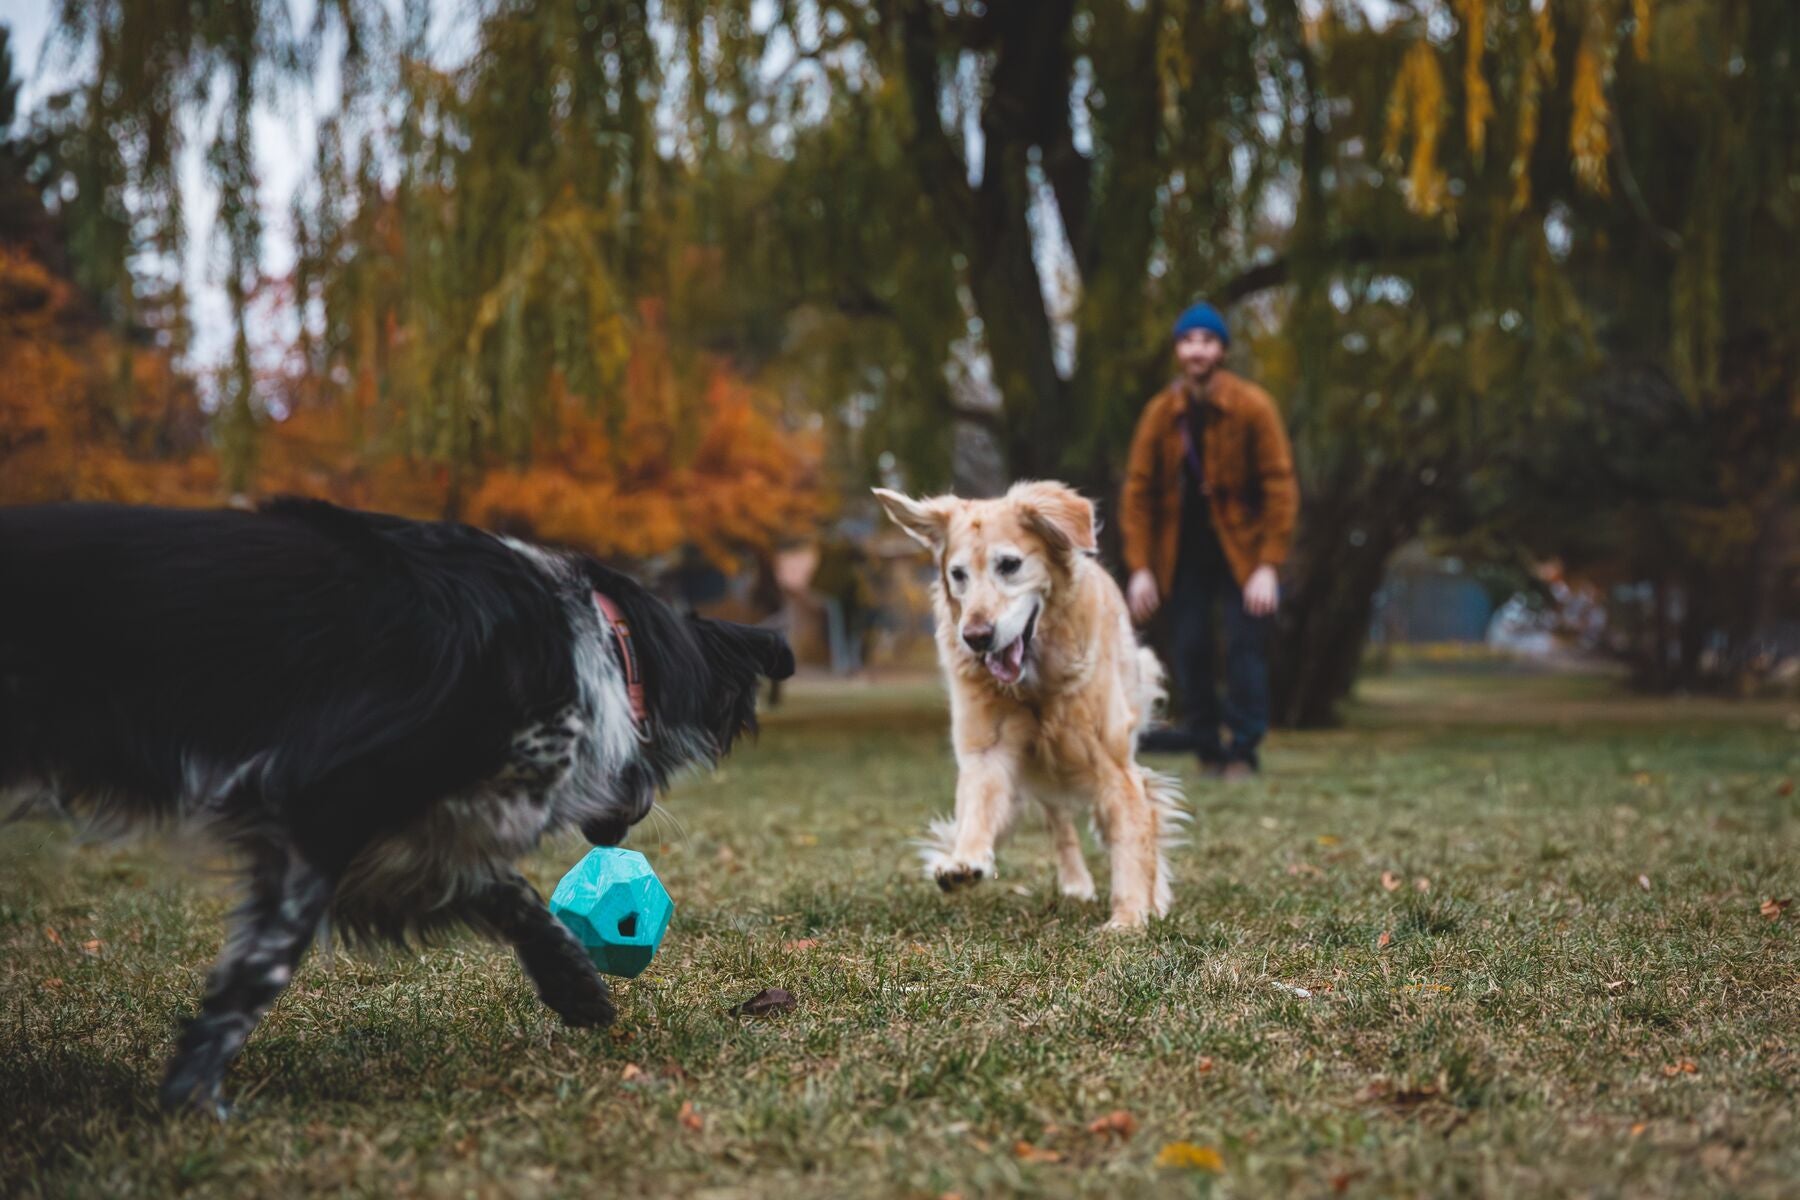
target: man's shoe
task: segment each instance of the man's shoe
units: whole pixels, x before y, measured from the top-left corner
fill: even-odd
[[[1254,778],[1258,769],[1250,763],[1242,760],[1234,760],[1224,765],[1220,777],[1224,781],[1228,783],[1246,782]]]

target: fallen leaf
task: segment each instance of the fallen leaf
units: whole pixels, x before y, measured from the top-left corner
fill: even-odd
[[[1311,998],[1312,992],[1305,988],[1276,981],[1271,981],[1274,987],[1296,997],[1304,999]]]
[[[1645,771],[1638,771],[1632,776],[1632,780],[1638,787],[1646,787],[1650,785],[1653,780],[1650,773]]]
[[[684,1101],[681,1106],[677,1118],[681,1125],[693,1132],[700,1132],[704,1125],[704,1119],[695,1109],[691,1101]]]
[[[1633,1124],[1630,1128],[1630,1136],[1634,1138],[1641,1136],[1647,1130],[1647,1124],[1643,1122],[1639,1122]]]
[[[1180,1168],[1218,1172],[1223,1170],[1223,1160],[1218,1150],[1209,1146],[1202,1146],[1187,1142],[1174,1142],[1164,1145],[1155,1158],[1155,1165],[1164,1168]]]
[[[1329,1182],[1334,1194],[1344,1194],[1351,1184],[1368,1173],[1362,1170],[1355,1170],[1336,1173],[1332,1175]]]
[[[794,837],[793,841],[795,845],[805,847],[815,846],[819,844],[819,838],[813,834],[799,834]]]
[[[1610,993],[1616,992],[1627,989],[1631,986],[1629,981],[1625,980],[1616,980],[1608,982],[1604,985],[1606,991]]]
[[[1760,906],[1759,910],[1762,916],[1771,921],[1777,920],[1792,902],[1791,898],[1779,900],[1772,898],[1764,900]]]
[[[1698,1073],[1697,1065],[1692,1060],[1682,1059],[1674,1063],[1665,1065],[1662,1069],[1664,1076],[1674,1078],[1684,1074],[1692,1075]]]
[[[1331,835],[1321,835],[1316,839],[1319,846],[1335,846],[1340,844],[1340,840],[1337,836]]]
[[[1777,786],[1777,793],[1784,797],[1792,795],[1795,789],[1795,781],[1791,778],[1786,778]]]
[[[59,977],[50,977],[43,981],[43,987],[54,990],[62,988],[65,985],[63,979]]]
[[[1651,883],[1647,875],[1641,874],[1637,877],[1637,881],[1641,889],[1647,892],[1651,890]]]
[[[82,944],[82,950],[88,954],[97,955],[103,947],[103,942],[98,939],[90,939]]]
[[[1041,1148],[1023,1140],[1018,1140],[1013,1147],[1014,1156],[1022,1162],[1053,1164],[1063,1161],[1063,1155],[1053,1150]]]
[[[1203,1074],[1212,1071],[1214,1067],[1214,1061],[1212,1057],[1208,1056],[1202,1056],[1198,1061],[1197,1068],[1199,1072]]]
[[[646,1073],[641,1067],[634,1063],[628,1063],[621,1072],[621,1081],[629,1082],[644,1078]]]
[[[43,929],[45,936],[52,944],[62,945],[62,936],[52,927],[46,925]]]
[[[796,953],[811,950],[819,944],[819,938],[802,938],[787,941],[783,943],[785,950]]]
[[[1113,1136],[1121,1140],[1128,1139],[1134,1135],[1138,1127],[1135,1117],[1127,1110],[1119,1109],[1098,1118],[1087,1126],[1088,1132],[1099,1135]]]
[[[1391,931],[1383,931],[1379,936],[1377,940],[1377,945],[1378,949],[1384,949],[1391,944],[1392,938]]]
[[[1286,873],[1291,876],[1305,875],[1318,878],[1323,878],[1325,873],[1322,869],[1312,864],[1304,862],[1287,864]]]
[[[1431,881],[1425,877],[1420,877],[1415,880],[1415,890],[1420,893],[1428,893],[1431,888]]]
[[[1401,879],[1397,875],[1390,871],[1383,871],[1381,878],[1381,886],[1387,891],[1391,892],[1397,890],[1401,885]]]
[[[782,988],[774,987],[765,989],[754,996],[728,1010],[728,1015],[739,1016],[758,1016],[791,1011],[796,1005],[796,1000],[790,992]]]

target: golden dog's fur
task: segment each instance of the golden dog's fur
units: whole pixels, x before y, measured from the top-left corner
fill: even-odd
[[[1059,886],[1063,894],[1090,901],[1096,894],[1072,817],[1085,808],[1111,854],[1111,928],[1134,928],[1169,910],[1172,892],[1164,848],[1184,816],[1178,784],[1134,761],[1136,737],[1163,696],[1161,664],[1137,642],[1120,589],[1096,561],[1094,505],[1059,483],[1018,483],[1001,499],[974,501],[948,496],[917,500],[877,488],[876,495],[894,522],[932,551],[939,570],[933,591],[938,651],[950,689],[954,749],[959,769],[953,821],[935,821],[926,848],[926,870],[946,891],[994,875],[994,849],[1021,807],[1033,800],[1043,807],[1055,845]]]

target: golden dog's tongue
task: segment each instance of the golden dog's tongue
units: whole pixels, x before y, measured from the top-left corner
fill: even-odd
[[[1017,682],[1022,675],[1022,667],[1025,648],[1025,639],[1021,637],[1016,639],[1003,650],[986,656],[985,662],[992,675],[1000,682],[1010,684]]]

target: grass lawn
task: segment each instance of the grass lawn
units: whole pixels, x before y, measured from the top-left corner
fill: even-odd
[[[1101,937],[1102,912],[1055,896],[1047,837],[1029,821],[1002,855],[1000,880],[948,899],[919,877],[908,841],[952,795],[942,699],[933,685],[797,685],[761,737],[714,777],[689,779],[631,842],[651,856],[679,906],[665,949],[645,977],[615,987],[622,1020],[611,1032],[567,1032],[535,1001],[506,950],[465,938],[419,953],[313,955],[231,1073],[232,1122],[159,1120],[152,1106],[161,1060],[218,947],[229,882],[191,850],[161,842],[81,846],[57,825],[27,822],[0,829],[0,1195],[735,1195],[1395,1194],[1792,1195],[1800,1183],[1800,905],[1770,920],[1761,902],[1800,895],[1800,706],[1635,701],[1584,678],[1419,672],[1370,681],[1345,731],[1277,737],[1262,780],[1225,791],[1186,772],[1195,833],[1177,857],[1177,912],[1142,937]],[[791,989],[799,1007],[783,1017],[731,1018],[724,1010],[769,985]],[[527,863],[546,892],[583,847],[564,839]],[[1131,1137],[1087,1129],[1123,1109]]]

